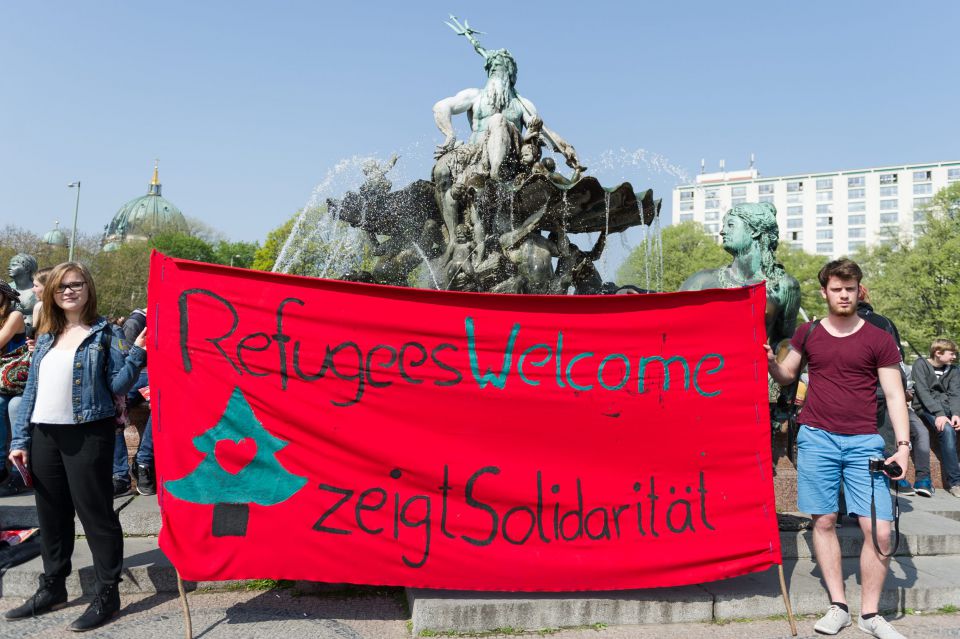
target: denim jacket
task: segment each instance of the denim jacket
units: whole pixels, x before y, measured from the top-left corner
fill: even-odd
[[[74,413],[74,424],[97,421],[115,415],[113,394],[126,394],[135,382],[146,360],[146,351],[136,346],[127,347],[119,330],[100,317],[76,350],[74,361],[72,402]],[[22,397],[20,409],[13,427],[13,437],[9,449],[28,451],[32,434],[30,422],[36,399],[40,363],[53,346],[54,335],[46,332],[37,338],[26,385]],[[110,336],[108,349],[104,349],[105,333]]]

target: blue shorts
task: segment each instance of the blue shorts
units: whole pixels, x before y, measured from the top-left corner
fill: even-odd
[[[889,490],[889,480],[884,473],[869,473],[868,460],[872,458],[884,458],[884,441],[881,435],[840,435],[802,424],[797,437],[798,505],[800,511],[813,515],[827,514],[838,511],[839,487],[843,483],[847,512],[851,515],[870,517],[871,483],[876,504],[876,516],[878,520],[893,521],[892,500]]]

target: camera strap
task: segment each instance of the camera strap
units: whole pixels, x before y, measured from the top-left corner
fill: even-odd
[[[876,527],[877,520],[876,515],[875,488],[875,484],[871,476],[871,526],[872,540],[876,550],[879,555],[885,558],[893,556],[896,552],[899,546],[900,541],[899,520],[900,515],[899,506],[899,484],[895,485],[894,514],[894,520],[895,536],[893,545],[889,553],[884,553],[881,551],[877,536]]]

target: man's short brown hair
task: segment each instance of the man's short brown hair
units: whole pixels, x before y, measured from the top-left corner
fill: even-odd
[[[853,261],[849,259],[843,258],[841,259],[832,261],[826,264],[818,273],[818,279],[822,288],[826,288],[828,282],[831,277],[836,277],[843,280],[855,279],[859,286],[863,276],[861,268]]]
[[[936,352],[949,351],[957,352],[957,346],[955,342],[951,340],[943,338],[937,338],[932,343],[930,349],[930,357],[932,358],[935,356]]]

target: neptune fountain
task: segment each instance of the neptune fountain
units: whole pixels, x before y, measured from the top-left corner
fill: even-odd
[[[434,120],[445,138],[434,154],[436,160],[430,180],[417,180],[396,191],[387,175],[397,161],[396,155],[384,163],[369,161],[363,166],[364,182],[358,189],[326,202],[330,216],[357,229],[372,249],[373,263],[347,273],[343,279],[406,286],[419,266],[426,264],[432,277],[423,280],[428,286],[448,290],[513,293],[599,294],[604,284],[594,264],[601,257],[608,236],[641,225],[649,225],[659,216],[660,200],[655,200],[650,189],[637,194],[628,182],[607,189],[582,166],[573,146],[545,124],[533,102],[516,92],[517,63],[508,50],[486,50],[475,37],[479,33],[452,16],[448,26],[468,40],[483,59],[487,80],[483,88],[468,88],[437,102],[433,108]],[[461,114],[468,116],[471,134],[466,142],[456,139],[452,118]],[[600,233],[599,240],[588,250],[582,250],[568,236],[580,233]],[[558,171],[555,158],[544,155],[544,147],[560,155],[571,172],[568,176]]]

